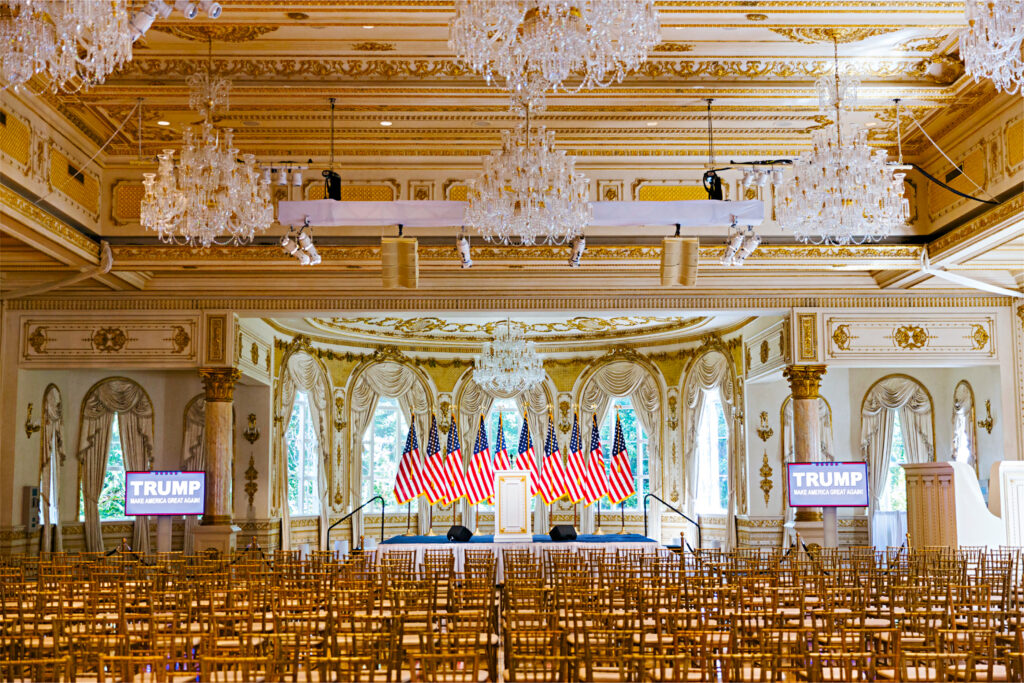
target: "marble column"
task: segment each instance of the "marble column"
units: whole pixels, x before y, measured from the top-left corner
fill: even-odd
[[[826,365],[788,365],[783,372],[783,376],[788,380],[791,390],[793,406],[793,441],[795,462],[813,462],[821,460],[820,439],[819,393],[820,383],[826,371]],[[805,539],[820,543],[823,539],[823,531],[821,526],[822,514],[820,510],[812,508],[796,508],[795,515],[797,530]]]
[[[206,463],[206,492],[205,511],[200,524],[195,533],[195,545],[197,552],[215,550],[223,554],[229,554],[235,550],[236,537],[239,527],[232,525],[233,408],[232,404],[234,385],[240,374],[235,368],[204,368],[199,370],[205,391],[204,443]]]

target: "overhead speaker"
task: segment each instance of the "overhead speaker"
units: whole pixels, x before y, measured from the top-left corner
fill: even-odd
[[[415,238],[396,237],[398,238],[382,238],[381,247],[382,271],[382,287],[388,289],[401,288],[418,288],[418,244]]]
[[[553,541],[558,542],[574,541],[577,537],[577,533],[573,525],[555,525],[550,532],[550,536]]]
[[[682,286],[691,287],[696,284],[699,264],[699,241],[695,238],[668,237],[664,239],[660,267],[661,285],[666,286]]]
[[[452,525],[449,529],[446,535],[449,542],[458,543],[468,543],[474,534],[467,527],[459,525]]]

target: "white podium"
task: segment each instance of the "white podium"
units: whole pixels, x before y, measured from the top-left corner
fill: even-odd
[[[494,539],[495,543],[516,542],[532,542],[532,526],[529,508],[530,474],[528,470],[500,470],[495,473],[495,532]]]

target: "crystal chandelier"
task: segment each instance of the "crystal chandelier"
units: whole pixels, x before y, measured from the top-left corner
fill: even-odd
[[[833,109],[835,122],[814,134],[812,150],[801,154],[794,163],[792,175],[780,185],[776,209],[778,222],[795,233],[796,239],[804,243],[844,245],[878,241],[890,235],[894,229],[905,223],[909,214],[909,202],[903,197],[905,173],[899,172],[902,167],[888,165],[886,150],[874,150],[867,142],[867,129],[843,121],[843,113],[849,116],[855,104],[859,85],[852,76],[839,74],[837,43],[833,78],[826,77],[817,83],[820,104],[823,111]]]
[[[474,357],[474,379],[480,387],[492,394],[510,396],[532,388],[542,382],[545,376],[542,360],[537,353],[533,342],[526,342],[523,327],[506,320],[495,325],[493,340],[484,344],[481,355]]]
[[[959,50],[964,63],[965,71],[977,81],[984,77],[990,79],[998,90],[1013,94],[1020,90],[1024,84],[1024,1],[1020,0],[969,0],[965,3],[966,17],[969,28],[960,35]]]
[[[23,85],[38,72],[48,73],[51,91],[68,90],[73,91],[103,82],[108,75],[132,58],[132,40],[125,0],[5,0],[0,12],[0,83],[4,88]]]
[[[540,127],[531,131],[528,114],[526,122],[512,131],[502,131],[502,148],[493,152],[483,160],[483,173],[469,182],[468,203],[465,215],[465,224],[474,229],[488,242],[529,245],[539,242],[550,244],[565,244],[579,236],[592,219],[586,177],[575,171],[575,161],[562,150],[554,150],[554,132]]]
[[[190,128],[185,131],[180,163],[175,167],[172,150],[166,149],[158,156],[159,164],[157,173],[144,173],[145,194],[141,207],[141,222],[144,227],[156,231],[162,242],[205,247],[215,244],[245,244],[251,242],[257,232],[264,232],[275,220],[269,190],[270,174],[261,172],[252,154],[245,154],[238,160],[238,150],[233,147],[233,130],[216,130],[209,119],[217,106],[227,107],[228,81],[211,77],[210,68],[203,78],[190,78],[190,101],[205,117],[197,132]]]
[[[545,91],[565,87],[565,81],[575,74],[580,74],[582,80],[571,91],[604,86],[621,81],[628,72],[637,68],[660,39],[659,19],[652,0],[456,0],[455,16],[450,25],[449,48],[473,70],[484,75],[489,84],[497,76],[512,94],[514,105],[528,105],[540,111]]]

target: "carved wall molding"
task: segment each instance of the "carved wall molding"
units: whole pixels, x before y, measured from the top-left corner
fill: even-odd
[[[909,316],[905,314],[826,314],[824,315],[826,358],[830,361],[850,359],[862,360],[886,357],[892,361],[896,356],[909,360],[929,358],[949,360],[996,359],[1000,353],[995,343],[996,321],[994,314],[935,313],[927,316]]]
[[[195,367],[199,361],[195,342],[198,326],[198,316],[186,317],[121,317],[71,319],[27,318],[22,319],[22,339],[20,365],[27,367],[129,367],[143,365],[158,365],[164,367]]]

